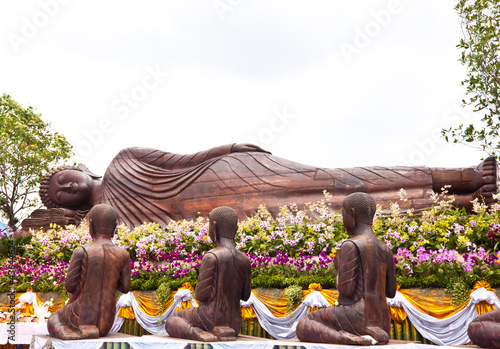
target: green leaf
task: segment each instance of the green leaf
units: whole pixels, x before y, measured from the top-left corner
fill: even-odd
[[[50,125],[42,120],[41,115],[36,113],[31,106],[23,107],[6,94],[0,95],[0,176],[2,180],[0,190],[0,214],[9,220],[9,226],[15,226],[22,216],[26,216],[28,211],[39,206],[38,197],[32,194],[35,190],[44,173],[55,166],[61,165],[73,154],[71,144],[61,135],[56,132],[51,132]]]

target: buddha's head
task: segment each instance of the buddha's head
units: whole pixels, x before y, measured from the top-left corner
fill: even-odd
[[[209,213],[209,235],[211,239],[215,244],[217,238],[221,238],[234,239],[238,228],[238,216],[235,210],[229,207],[225,206],[221,206],[214,209]]]
[[[343,220],[344,225],[348,233],[352,235],[352,232],[356,223],[362,223],[372,225],[374,216],[376,211],[376,203],[372,196],[368,194],[359,192],[348,195],[343,201],[343,206],[342,210]]]
[[[44,205],[48,208],[88,209],[91,205],[91,195],[96,183],[100,177],[92,173],[84,166],[62,166],[52,170],[44,175],[40,184],[39,194]]]

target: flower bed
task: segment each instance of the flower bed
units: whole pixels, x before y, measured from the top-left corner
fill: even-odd
[[[389,213],[383,215],[378,211],[373,227],[375,234],[391,248],[395,256],[398,279],[401,287],[448,287],[451,293],[464,288],[469,290],[476,281],[486,280],[494,287],[500,285],[500,213],[498,204],[488,208],[475,201],[473,214],[469,214],[450,205],[451,198],[445,194],[435,197],[436,204],[418,215],[400,212],[397,202],[391,205]],[[307,205],[304,209],[298,209],[295,205],[283,206],[278,216],[274,220],[263,205],[255,216],[240,222],[236,240],[237,248],[246,253],[252,262],[252,287],[281,288],[296,285],[306,288],[310,283],[319,283],[325,288],[334,288],[336,275],[333,263],[336,249],[348,237],[339,214],[331,212],[328,207],[329,195],[325,192],[325,200]],[[144,224],[132,230],[120,225],[113,239],[115,244],[128,250],[132,260],[132,290],[156,290],[162,283],[175,290],[185,282],[196,284],[199,267],[204,253],[213,247],[208,234],[208,221],[205,216],[195,220],[171,222],[164,230],[154,223]],[[56,227],[46,232],[34,232],[30,241],[18,241],[18,254],[15,265],[15,292],[24,292],[30,287],[37,291],[63,291],[63,283],[71,254],[76,247],[90,241],[87,224],[83,222],[79,227],[70,226],[64,229]],[[0,271],[0,292],[8,291],[10,286],[8,259],[5,254]],[[405,201],[403,189],[401,199]],[[3,237],[3,244],[8,237]]]

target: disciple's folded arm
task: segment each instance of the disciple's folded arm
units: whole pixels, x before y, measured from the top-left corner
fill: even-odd
[[[213,253],[207,252],[202,260],[197,284],[195,290],[195,297],[198,302],[208,303],[215,297],[216,293],[216,287],[217,257]]]
[[[337,256],[339,267],[337,270],[338,274],[338,280],[337,287],[339,294],[345,296],[342,298],[353,298],[357,283],[361,273],[361,261],[358,249],[355,244],[350,241],[345,241],[338,252]]]
[[[388,257],[386,273],[386,297],[390,298],[394,298],[396,294],[397,288],[397,281],[395,269],[395,265],[394,258],[392,254],[393,253],[388,253]]]
[[[243,287],[242,290],[241,299],[245,301],[248,300],[251,294],[251,274],[250,269],[251,271],[251,266],[249,261],[246,261],[247,266],[245,267],[246,273],[244,279]]]
[[[71,294],[71,300],[75,300],[79,295],[81,291],[81,286],[82,274],[86,274],[84,264],[85,258],[87,254],[83,247],[79,246],[74,251],[72,255],[66,277],[64,286],[66,291]]]
[[[125,262],[120,274],[119,280],[118,281],[117,290],[123,293],[127,293],[130,291],[131,277],[130,278],[131,272],[131,266],[129,260],[125,261]]]

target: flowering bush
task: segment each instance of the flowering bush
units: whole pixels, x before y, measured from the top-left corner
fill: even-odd
[[[400,212],[397,202],[391,205],[391,214],[386,217],[377,219],[374,223],[374,231],[395,253],[398,276],[422,278],[433,275],[441,276],[446,275],[458,277],[500,278],[499,270],[497,262],[499,258],[495,253],[499,246],[500,236],[497,232],[500,227],[500,212],[498,204],[488,207],[479,203],[477,199],[473,202],[473,214],[468,214],[462,209],[457,209],[451,205],[454,198],[446,193],[447,188],[443,188],[443,194],[434,196],[436,204],[419,215],[414,215],[411,211],[404,214]],[[401,198],[405,201],[405,192],[401,190]]]
[[[452,200],[445,191],[439,196],[435,196],[435,205],[417,215],[412,212],[401,212],[397,203],[392,203],[389,214],[383,214],[379,207],[373,225],[374,233],[393,250],[395,257],[398,279],[402,285],[445,286],[448,278],[486,279],[492,286],[500,284],[500,213],[498,204],[489,208],[474,201],[474,213],[469,214],[450,205]],[[325,192],[325,199],[300,209],[296,205],[284,206],[274,219],[263,204],[256,215],[239,223],[238,233],[235,240],[237,248],[247,254],[251,261],[253,286],[282,287],[320,282],[325,287],[333,286],[335,282],[335,271],[333,261],[337,249],[348,236],[342,224],[342,216],[329,210],[330,195]],[[161,283],[167,283],[171,289],[176,289],[172,283],[187,282],[196,285],[198,270],[203,256],[213,245],[208,234],[208,218],[200,217],[193,221],[171,221],[165,229],[154,223],[144,224],[131,230],[124,226],[119,226],[113,239],[113,243],[124,248],[131,254],[132,280],[132,289],[145,290],[156,289]],[[79,227],[70,226],[64,229],[56,227],[46,232],[35,232],[31,241],[23,246],[23,252],[16,262],[16,287],[20,292],[31,286],[36,290],[61,288],[72,252],[77,246],[91,242],[87,224],[83,222]],[[0,269],[0,291],[8,287],[8,266]],[[405,192],[401,190],[401,199],[405,201]]]
[[[12,272],[14,276],[14,289],[18,292],[25,292],[28,288],[32,288],[37,291],[63,291],[63,283],[69,263],[63,261],[51,262],[50,264],[46,263],[41,264],[29,258],[17,256],[12,269],[12,265],[7,265],[0,267],[0,290],[3,292],[9,291],[12,286],[10,276]]]
[[[54,225],[53,228],[45,232],[41,230],[33,234],[30,243],[24,246],[26,250],[24,256],[29,258],[34,261],[47,264],[56,263],[60,261],[69,262],[73,251],[77,247],[93,241],[89,233],[88,224],[84,221],[80,226],[76,227],[71,225],[63,229]]]
[[[147,223],[135,228],[131,231],[125,226],[119,226],[113,240],[115,244],[128,250],[132,259],[139,261],[164,262],[180,261],[189,262],[195,262],[201,259],[201,255],[212,247],[211,241],[208,235],[208,221],[200,216],[197,220],[189,221],[184,220],[180,221],[171,221],[165,229],[161,229],[159,225],[155,223]]]
[[[473,214],[466,213],[464,209],[458,209],[452,206],[453,196],[446,195],[446,187],[443,195],[434,197],[436,204],[418,215],[414,215],[412,211],[402,214],[397,203],[391,204],[391,214],[383,219],[377,219],[374,223],[374,232],[382,238],[395,253],[399,247],[405,247],[413,252],[420,246],[430,249],[437,250],[443,249],[454,250],[460,253],[467,252],[472,242],[490,252],[498,250],[500,239],[500,208],[498,204],[493,205],[490,209],[485,205],[479,203],[477,199],[473,201]],[[402,199],[405,200],[405,192],[401,190]]]

